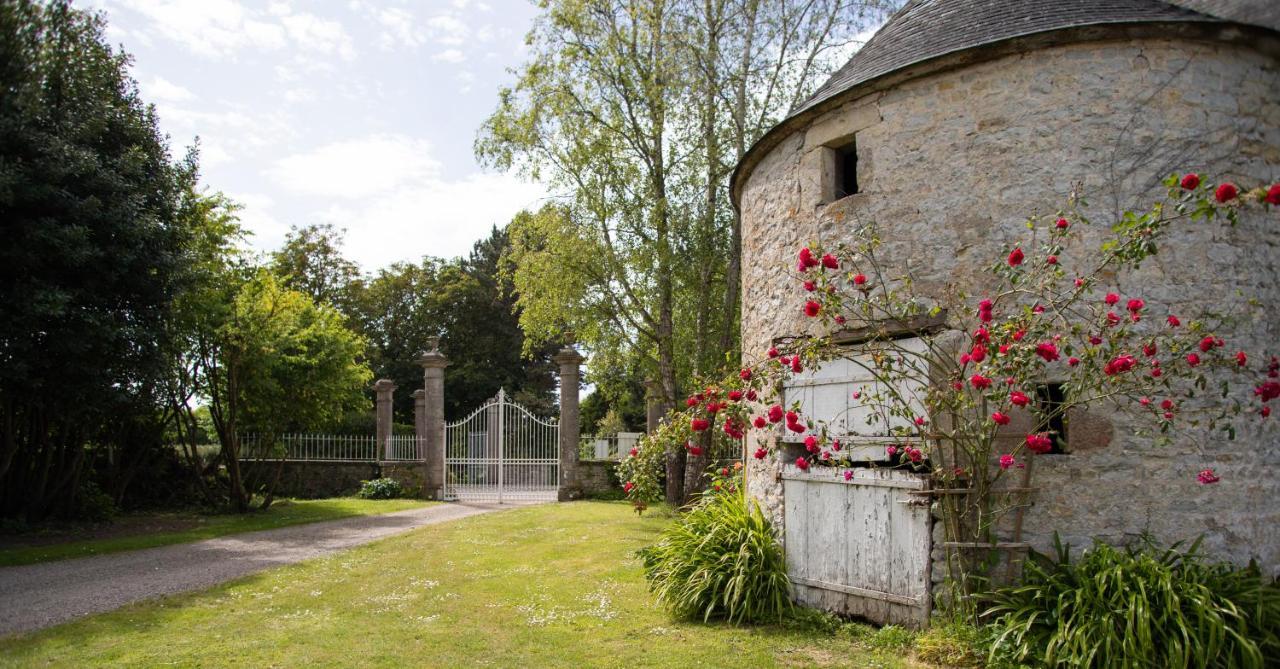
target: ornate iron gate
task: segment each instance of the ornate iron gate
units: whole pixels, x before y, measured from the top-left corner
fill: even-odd
[[[488,501],[500,503],[518,501],[556,501],[559,476],[559,424],[553,419],[543,420],[507,397],[503,389],[497,395],[464,419],[445,425],[445,499],[459,501]]]

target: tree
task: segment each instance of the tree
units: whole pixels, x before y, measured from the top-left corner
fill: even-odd
[[[505,387],[516,400],[544,414],[552,411],[554,403],[554,346],[547,343],[532,347],[526,340],[509,282],[498,270],[509,244],[506,230],[495,227],[487,238],[477,241],[468,257],[448,261],[427,257],[417,264],[398,263],[378,272],[356,291],[353,305],[358,317],[354,319],[369,343],[367,357],[377,377],[391,379],[404,391],[396,393],[395,412],[402,422],[412,422],[411,389],[421,388],[423,372],[419,359],[431,337],[438,337],[451,365],[445,370],[445,414],[450,420],[460,418]]]
[[[282,247],[271,255],[271,269],[281,277],[288,288],[304,293],[317,303],[333,305],[344,313],[350,315],[352,292],[360,288],[360,273],[358,265],[342,255],[345,230],[335,228],[332,224],[324,223],[291,228]]]
[[[209,401],[210,416],[218,436],[227,477],[230,502],[236,511],[248,511],[254,494],[263,493],[262,509],[271,504],[271,491],[278,468],[268,473],[258,469],[246,472],[243,460],[253,456],[263,460],[271,454],[245,452],[241,438],[246,431],[259,434],[262,443],[272,444],[276,436],[287,431],[304,429],[336,418],[350,408],[364,404],[363,393],[372,376],[361,360],[364,340],[346,328],[342,315],[330,306],[315,304],[307,295],[284,288],[271,272],[260,271],[239,286],[223,321],[201,338],[199,353],[204,393]]]
[[[836,0],[760,3],[753,0],[599,0],[581,2],[549,1],[529,38],[534,51],[514,87],[501,90],[498,108],[484,124],[476,143],[477,154],[491,165],[546,179],[566,194],[565,203],[522,214],[512,224],[514,275],[524,328],[534,343],[557,339],[569,330],[596,354],[608,348],[641,357],[666,406],[673,406],[685,386],[735,360],[739,237],[736,214],[728,208],[727,175],[744,150],[837,64],[838,49],[883,12],[886,3]],[[683,450],[671,454],[669,481],[683,481]],[[679,502],[684,493],[673,486],[670,499]]]
[[[144,104],[127,72],[129,57],[108,47],[101,17],[73,9],[65,0],[43,3],[20,0],[0,4],[0,171],[0,217],[5,243],[0,246],[0,492],[0,515],[24,514],[31,519],[75,511],[87,470],[99,449],[114,449],[115,461],[130,461],[139,448],[152,449],[158,430],[125,428],[125,414],[147,422],[156,405],[150,391],[162,373],[172,296],[180,289],[183,234],[178,211],[195,178],[195,157],[173,162],[152,109]]]

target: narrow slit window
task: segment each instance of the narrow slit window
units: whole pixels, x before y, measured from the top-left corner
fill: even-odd
[[[1049,432],[1053,443],[1050,453],[1058,454],[1067,453],[1068,426],[1065,413],[1061,409],[1066,400],[1062,384],[1058,383],[1049,383],[1036,387],[1036,393],[1037,401],[1042,415],[1047,417],[1040,423],[1037,430]]]
[[[851,141],[845,145],[835,148],[835,199],[839,199],[858,192],[857,169],[857,158],[856,141]]]

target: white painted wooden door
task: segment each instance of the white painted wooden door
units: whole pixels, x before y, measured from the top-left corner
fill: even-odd
[[[861,468],[846,482],[842,470],[815,467],[806,473],[789,466],[783,475],[785,544],[788,569],[799,602],[826,610],[863,617],[879,623],[920,626],[927,622],[930,609],[930,579],[931,523],[927,497],[908,494],[926,487],[922,476],[898,470]]]

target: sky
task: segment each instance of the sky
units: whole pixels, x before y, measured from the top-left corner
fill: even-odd
[[[525,0],[326,0],[253,2],[237,0],[91,0],[81,5],[106,12],[109,40],[134,56],[133,74],[146,101],[153,103],[176,157],[199,137],[203,186],[224,192],[243,206],[240,216],[257,250],[277,249],[291,226],[325,222],[346,229],[345,254],[368,272],[397,261],[416,261],[425,255],[448,257],[463,255],[496,224],[502,226],[520,209],[540,206],[547,193],[541,185],[479,167],[471,149],[477,129],[496,106],[498,88],[515,80],[508,71],[525,61],[524,41],[537,8]]]

